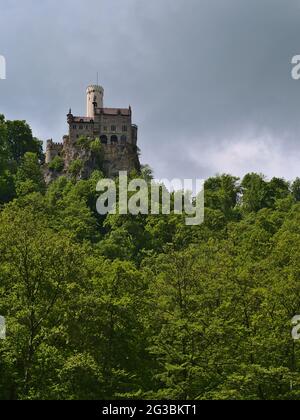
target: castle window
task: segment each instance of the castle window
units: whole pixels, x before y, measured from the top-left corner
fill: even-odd
[[[107,144],[108,143],[108,139],[106,135],[104,135],[100,137],[101,143],[103,144]]]
[[[127,132],[128,131],[128,127],[125,125],[123,125],[122,130],[123,132]]]
[[[111,126],[111,131],[114,132],[116,131],[116,126],[114,125]]]
[[[118,142],[118,137],[116,135],[112,135],[114,136],[111,136],[111,144],[117,144]]]
[[[78,127],[75,125],[73,125],[73,129],[76,129]]]
[[[123,135],[121,137],[121,144],[125,144],[127,141],[127,136]]]
[[[104,126],[103,129],[103,131],[107,131],[107,126]]]

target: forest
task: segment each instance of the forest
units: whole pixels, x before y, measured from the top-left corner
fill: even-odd
[[[217,174],[205,181],[205,222],[198,226],[186,226],[183,215],[114,215],[100,216],[96,211],[96,183],[104,176],[99,169],[87,181],[62,176],[48,186],[44,183],[42,168],[44,159],[42,143],[33,136],[30,126],[25,121],[9,121],[0,115],[0,314],[6,318],[7,338],[0,341],[0,400],[95,400],[130,399],[153,400],[300,400],[300,342],[291,339],[291,319],[300,312],[300,179],[289,181],[275,177],[269,180],[261,174],[249,173],[241,179],[229,174]],[[139,173],[130,175],[151,181],[152,175],[147,166]]]

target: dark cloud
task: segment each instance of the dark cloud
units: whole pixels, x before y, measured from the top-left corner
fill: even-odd
[[[85,86],[94,81],[98,70],[106,92],[105,101],[108,106],[126,106],[130,103],[134,110],[135,121],[139,126],[143,162],[150,163],[158,177],[203,177],[225,171],[241,175],[251,170],[292,178],[298,175],[300,119],[300,83],[291,79],[291,61],[293,55],[300,53],[300,8],[298,0],[154,0],[150,2],[146,0],[63,0],[59,2],[30,0],[0,0],[1,17],[0,26],[0,54],[6,55],[8,80],[0,82],[0,111],[10,118],[21,118],[29,121],[38,137],[59,140],[67,129],[65,115],[70,105],[76,114],[85,113]]]

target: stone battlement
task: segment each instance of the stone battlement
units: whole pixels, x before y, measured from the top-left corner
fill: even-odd
[[[48,139],[50,140],[47,140],[46,151],[46,156],[45,163],[48,164],[57,156],[59,156],[61,152],[62,154],[63,148],[63,144],[59,143],[55,143],[52,139]]]
[[[52,139],[48,140],[47,141],[47,148],[52,149],[58,149],[62,148],[63,144],[62,146],[62,143],[55,142],[54,143]]]

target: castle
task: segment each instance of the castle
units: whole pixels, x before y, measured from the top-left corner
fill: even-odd
[[[125,171],[140,170],[140,166],[138,154],[137,141],[138,127],[132,123],[132,108],[105,108],[103,104],[104,90],[101,86],[96,85],[92,85],[87,88],[86,94],[87,98],[87,108],[86,117],[74,116],[70,110],[67,116],[67,120],[69,127],[69,134],[63,137],[63,143],[55,143],[51,140],[47,140],[45,166],[45,177],[47,184],[61,175],[68,175],[76,160],[78,172],[76,175],[78,179],[87,179],[95,169],[101,169],[105,176],[112,178],[118,175],[119,171]],[[93,148],[86,147],[98,138],[101,143],[101,163]],[[61,167],[53,164],[59,162]]]

